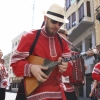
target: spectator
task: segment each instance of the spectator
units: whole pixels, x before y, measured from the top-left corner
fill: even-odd
[[[92,81],[91,86],[91,91],[89,95],[90,98],[91,96],[91,100],[97,100],[96,95],[95,97],[96,88],[95,84],[96,86],[96,81]]]

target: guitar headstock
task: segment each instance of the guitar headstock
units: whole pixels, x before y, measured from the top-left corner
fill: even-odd
[[[91,49],[90,49],[85,53],[89,56],[94,56],[94,54],[99,54],[100,50],[100,44],[96,46]]]

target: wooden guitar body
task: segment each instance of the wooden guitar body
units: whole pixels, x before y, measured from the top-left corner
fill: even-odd
[[[84,69],[83,65],[84,67],[83,60],[81,62],[81,58],[83,58],[83,55],[79,54],[76,54],[71,57],[69,58],[63,58],[62,60],[63,62],[67,62],[73,60],[71,61],[77,60],[75,61],[81,64],[79,65],[75,64],[74,68],[75,66],[75,69],[74,71],[73,69],[73,73],[75,73],[75,75],[72,76],[79,76],[79,78],[78,79],[74,77],[71,79],[71,83],[75,84],[80,83],[81,84],[82,83],[83,85],[82,81],[83,83]],[[56,66],[57,65],[61,63],[58,63],[58,61],[53,62],[47,59],[36,56],[30,55],[27,59],[29,63],[36,65],[41,65],[45,67],[48,67],[48,70],[43,71],[46,75],[50,75],[50,74]],[[29,77],[25,77],[24,80],[25,78],[25,87],[27,96],[34,92],[34,90],[42,83],[40,82],[33,76]],[[77,73],[79,73],[79,72],[83,74],[83,75],[78,75]],[[83,70],[83,71],[79,71],[79,69],[82,70]],[[76,70],[76,73],[75,72],[75,71]],[[76,69],[77,68],[77,71]]]
[[[52,64],[54,63],[49,60],[36,56],[34,56],[30,55],[27,59],[29,63],[36,65],[41,65],[45,67],[47,66],[48,68],[49,66],[48,70],[44,71],[43,72],[47,75],[49,75],[55,67],[56,66]],[[30,93],[34,92],[34,90],[42,83],[40,82],[33,76],[29,77],[24,77],[25,82],[25,86],[27,97]]]

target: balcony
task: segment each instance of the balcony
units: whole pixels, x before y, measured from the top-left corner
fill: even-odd
[[[92,21],[91,17],[86,16],[88,17],[83,17],[79,20],[79,24],[76,25],[69,35],[69,39],[72,43],[76,38],[77,40],[77,36],[78,37],[83,33],[94,24]]]

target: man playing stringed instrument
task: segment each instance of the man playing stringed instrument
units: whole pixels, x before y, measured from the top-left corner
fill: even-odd
[[[21,84],[17,95],[16,100],[66,100],[63,89],[59,86],[60,82],[61,75],[66,71],[68,66],[71,66],[71,64],[63,61],[64,58],[67,58],[71,56],[70,50],[68,44],[62,39],[60,37],[57,33],[61,26],[65,23],[64,12],[64,8],[56,4],[52,4],[44,16],[44,20],[45,22],[44,26],[40,29],[38,30],[34,30],[22,36],[21,40],[17,48],[17,49],[11,59],[11,64],[14,74],[18,77],[23,77],[24,79]],[[34,83],[33,81],[33,86],[32,84],[31,88],[35,87],[34,88],[31,94],[27,90],[27,84],[30,83],[26,81],[27,77],[33,77]],[[45,64],[45,61],[44,59],[48,59],[49,60],[52,62],[53,69],[50,73],[49,75],[45,74],[51,67],[49,69],[50,64],[48,65],[42,65],[38,63],[40,62],[44,62]],[[31,54],[31,57],[34,56],[33,63],[26,59],[30,57]],[[21,87],[23,83],[26,87],[22,88]],[[23,96],[23,92],[27,94]],[[56,66],[53,65],[54,63]],[[40,58],[45,58],[43,59],[42,59]],[[62,58],[63,56],[63,60]],[[27,99],[26,97],[27,95]],[[30,82],[30,79],[29,80]]]

